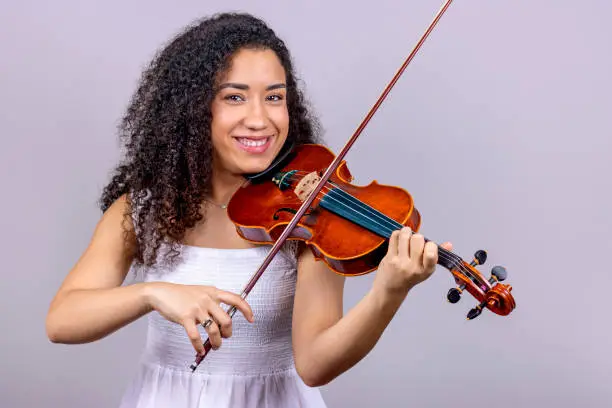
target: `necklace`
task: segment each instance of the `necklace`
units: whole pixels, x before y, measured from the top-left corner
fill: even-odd
[[[210,198],[206,198],[206,200],[215,206],[222,209],[227,209],[227,207],[229,204],[229,199],[227,203],[223,204],[219,204],[211,199]],[[236,191],[239,187],[245,183],[245,180],[242,180],[240,184],[236,187],[235,186],[234,191]]]
[[[209,199],[206,200],[215,206],[218,207],[222,209],[227,209],[227,205],[229,204],[219,204]]]

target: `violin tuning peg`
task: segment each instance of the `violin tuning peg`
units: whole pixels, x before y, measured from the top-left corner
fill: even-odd
[[[487,252],[483,250],[479,250],[475,252],[474,257],[474,258],[470,264],[472,266],[482,265],[486,262],[487,256]]]
[[[477,306],[469,311],[467,315],[467,319],[470,320],[472,320],[477,317],[482,313],[482,308],[479,306]]]
[[[492,283],[496,280],[500,282],[506,279],[507,277],[507,273],[506,269],[502,266],[496,266],[492,268],[491,273],[492,277],[488,280]]]
[[[483,301],[478,305],[474,308],[469,311],[467,315],[467,320],[471,320],[479,316],[482,312],[485,307],[487,302]]]
[[[447,300],[451,303],[456,303],[460,300],[462,292],[465,288],[465,284],[462,284],[456,288],[452,288],[448,291],[447,296]]]
[[[451,303],[456,303],[460,300],[461,296],[461,292],[456,288],[452,288],[448,291],[447,296],[447,300]]]

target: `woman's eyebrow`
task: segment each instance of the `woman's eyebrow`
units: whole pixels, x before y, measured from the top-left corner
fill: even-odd
[[[226,88],[234,88],[244,90],[248,90],[249,86],[245,84],[240,83],[228,82],[229,83],[224,83],[220,85],[218,89],[220,90]],[[272,90],[282,88],[286,88],[286,85],[283,83],[277,83],[275,84],[270,85],[265,89],[268,90]]]

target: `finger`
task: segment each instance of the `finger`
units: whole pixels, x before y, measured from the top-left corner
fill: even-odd
[[[405,227],[401,229],[399,238],[398,243],[398,255],[402,258],[409,258],[410,237],[412,236],[412,232],[409,227]]]
[[[211,324],[204,328],[206,331],[211,344],[212,349],[215,350],[219,349],[221,346],[222,340],[220,331],[219,327],[213,318]]]
[[[190,320],[185,320],[182,324],[185,329],[188,336],[194,348],[198,354],[203,354],[205,351],[203,341],[194,321]]]
[[[241,297],[237,294],[225,291],[218,291],[217,296],[218,300],[228,305],[236,306],[241,312],[249,322],[254,322],[254,317],[253,312],[249,304]]]
[[[411,236],[410,243],[410,258],[414,260],[419,266],[422,262],[423,258],[423,252],[425,244],[424,236],[421,234],[416,233]]]
[[[391,235],[389,239],[388,248],[387,253],[391,255],[392,256],[396,256],[398,253],[398,242],[400,234],[400,230],[394,230]]]
[[[452,243],[448,242],[444,242],[439,246],[445,249],[450,251],[453,248]]]
[[[422,264],[426,271],[433,271],[437,262],[438,258],[438,247],[434,242],[430,241],[425,244],[423,253],[423,257]]]
[[[217,304],[211,305],[209,310],[211,315],[218,325],[220,330],[221,336],[226,338],[231,337],[232,333],[232,321],[229,315]]]

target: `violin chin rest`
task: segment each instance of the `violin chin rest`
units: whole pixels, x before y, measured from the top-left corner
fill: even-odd
[[[295,142],[287,140],[278,154],[270,166],[262,172],[258,173],[248,174],[244,177],[252,183],[256,184],[263,181],[267,181],[271,179],[273,175],[282,169],[286,163],[287,163],[291,160],[293,151],[295,146]]]

